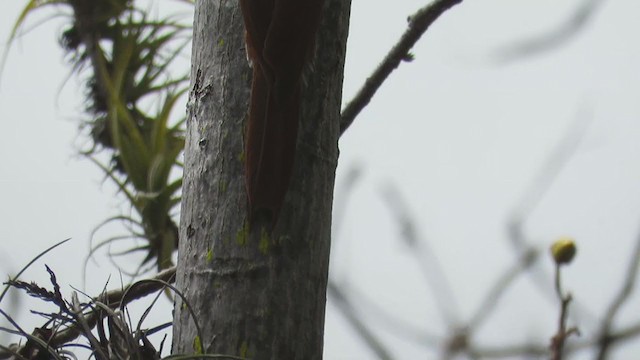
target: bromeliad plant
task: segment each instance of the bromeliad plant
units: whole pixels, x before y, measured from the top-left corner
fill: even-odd
[[[50,287],[43,287],[34,282],[26,282],[19,279],[26,269],[37,260],[53,249],[68,241],[67,239],[49,248],[34,258],[16,275],[5,282],[4,288],[0,293],[0,304],[11,287],[23,291],[43,305],[48,303],[50,311],[30,311],[45,320],[44,324],[29,333],[23,328],[6,312],[0,309],[0,318],[4,318],[11,326],[7,327],[0,327],[0,332],[16,335],[25,341],[8,345],[0,344],[0,359],[53,359],[57,360],[78,359],[81,351],[87,350],[90,358],[101,360],[121,359],[142,360],[147,359],[160,360],[166,333],[157,350],[149,338],[156,333],[163,334],[171,325],[171,321],[148,329],[142,326],[164,290],[171,290],[184,301],[185,306],[193,318],[196,332],[196,339],[202,339],[200,327],[191,307],[183,294],[170,284],[175,275],[175,268],[161,272],[153,278],[137,281],[120,289],[108,291],[104,290],[95,298],[74,289],[70,297],[63,296],[61,287],[53,270],[45,265],[50,281]],[[132,302],[154,294],[154,298],[139,318],[136,324],[132,321],[128,306]],[[174,354],[161,359],[203,359],[203,354],[188,355]],[[209,354],[207,358],[239,359],[232,356]]]
[[[137,275],[154,263],[159,271],[172,265],[172,253],[177,248],[178,234],[176,219],[182,181],[180,157],[184,146],[184,117],[174,121],[172,112],[187,90],[187,76],[172,77],[170,68],[174,61],[184,50],[189,41],[189,28],[170,18],[152,20],[130,0],[66,0],[62,1],[30,0],[16,22],[10,40],[14,39],[17,32],[23,25],[28,15],[45,7],[64,8],[69,14],[69,25],[62,35],[61,44],[70,57],[74,74],[86,76],[86,102],[84,126],[90,136],[91,144],[83,153],[103,170],[107,178],[115,183],[130,205],[131,213],[113,216],[95,228],[91,239],[104,225],[114,222],[124,222],[127,233],[105,239],[92,246],[91,253],[120,239],[143,239],[142,246],[128,246],[122,253],[109,253],[114,256],[143,251],[145,255],[143,262],[132,275]],[[109,160],[103,161],[105,152]]]
[[[100,128],[92,127],[95,142],[113,150],[111,165],[106,167],[91,157],[119,187],[135,210],[137,217],[115,217],[109,220],[124,220],[138,228],[133,235],[147,239],[147,244],[139,248],[134,248],[129,251],[143,250],[147,253],[144,264],[155,259],[159,270],[171,266],[171,255],[177,244],[178,236],[177,227],[171,216],[172,209],[180,202],[179,193],[181,186],[181,178],[171,179],[173,166],[180,166],[178,159],[184,146],[183,119],[174,125],[170,125],[170,117],[176,104],[185,91],[183,83],[186,79],[172,80],[162,78],[166,68],[180,51],[174,51],[164,60],[160,51],[179,33],[180,29],[174,29],[162,35],[166,23],[160,26],[146,22],[137,23],[130,16],[125,30],[115,32],[109,57],[101,48],[97,48],[96,61],[97,77],[92,92],[95,107],[103,106]],[[146,97],[159,98],[160,104],[158,110],[151,114],[141,111],[139,104]],[[115,239],[111,238],[101,244],[107,244]]]

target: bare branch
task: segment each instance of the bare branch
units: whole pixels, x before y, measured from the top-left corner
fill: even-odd
[[[586,0],[577,8],[569,19],[557,28],[551,30],[546,33],[507,47],[499,52],[496,59],[500,63],[504,63],[517,60],[551,50],[555,49],[565,44],[577,35],[580,31],[584,29],[589,22],[594,16],[598,9],[604,2],[604,0]]]
[[[566,339],[573,334],[580,335],[579,330],[575,327],[567,328],[567,321],[569,306],[572,301],[572,297],[571,294],[565,294],[561,284],[561,271],[562,264],[556,261],[555,272],[555,290],[559,301],[561,309],[558,321],[558,328],[556,333],[552,338],[550,347],[552,360],[562,360],[564,355]]]
[[[624,303],[628,300],[634,289],[638,274],[638,270],[640,265],[640,237],[637,238],[634,251],[631,257],[623,285],[618,294],[614,297],[612,302],[607,310],[601,326],[599,338],[599,347],[597,359],[600,360],[606,359],[608,353],[616,339],[612,336],[611,332],[614,320],[619,311],[622,307]]]
[[[343,110],[341,115],[340,132],[342,135],[348,127],[352,124],[355,118],[370,101],[382,84],[388,77],[399,65],[403,60],[407,60],[410,49],[412,48],[431,25],[446,11],[452,7],[462,2],[464,0],[437,0],[420,9],[413,15],[409,17],[409,27],[375,70],[371,76],[366,80],[363,86]]]
[[[406,203],[395,186],[389,185],[383,189],[383,197],[396,221],[400,229],[400,237],[411,250],[411,254],[415,257],[418,263],[422,268],[422,272],[427,284],[430,288],[435,299],[438,311],[448,325],[452,326],[458,323],[458,319],[460,312],[454,293],[447,278],[443,267],[438,258],[426,239],[418,235],[416,227],[417,221],[411,216]]]
[[[356,332],[376,355],[380,360],[388,360],[393,359],[389,351],[369,328],[356,313],[353,306],[340,287],[333,282],[329,282],[327,289],[328,293],[333,299],[337,307],[342,313],[345,318],[356,331]]]
[[[539,344],[531,343],[526,343],[522,344],[512,344],[514,345],[503,344],[496,347],[477,347],[471,348],[468,352],[471,358],[494,359],[535,358],[543,358],[549,354],[548,347]]]
[[[535,251],[535,247],[529,243],[523,228],[529,217],[544,198],[551,187],[556,181],[575,155],[588,131],[593,119],[590,108],[583,106],[578,112],[575,119],[569,126],[564,135],[543,163],[541,168],[511,213],[507,226],[510,242],[519,257],[531,251]],[[550,299],[554,296],[552,289],[547,280],[551,276],[545,270],[534,264],[528,274],[539,291]],[[573,307],[576,313],[594,318],[575,300]]]
[[[378,304],[369,295],[362,292],[356,285],[350,284],[345,285],[339,284],[340,288],[350,303],[358,304],[358,311],[367,315],[368,320],[380,329],[393,336],[430,349],[436,349],[442,342],[446,338],[432,331],[416,325],[398,317],[393,311],[395,310]],[[460,329],[456,328],[451,331],[456,332]],[[348,285],[348,291],[344,290]]]
[[[470,330],[478,328],[497,307],[499,301],[504,293],[509,289],[516,279],[532,266],[539,257],[539,252],[534,249],[529,249],[528,251],[524,252],[513,266],[508,268],[496,281],[489,289],[481,304],[469,322],[467,326]]]

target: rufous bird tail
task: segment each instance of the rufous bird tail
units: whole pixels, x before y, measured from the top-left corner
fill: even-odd
[[[300,90],[298,85],[291,95],[281,99],[276,99],[275,95],[259,66],[255,66],[253,73],[252,95],[249,113],[249,119],[245,142],[245,169],[250,221],[258,217],[266,217],[268,222],[273,226],[281,208],[288,188],[293,169],[300,112]]]

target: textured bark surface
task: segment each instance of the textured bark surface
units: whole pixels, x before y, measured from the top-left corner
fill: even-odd
[[[243,168],[243,132],[246,119],[251,75],[246,59],[243,38],[242,18],[237,0],[201,0],[196,3],[192,66],[192,86],[189,100],[177,283],[197,315],[196,320],[202,330],[202,350],[207,353],[227,354],[257,359],[321,359],[322,351],[330,239],[331,211],[335,172],[338,156],[338,142],[343,70],[350,4],[350,0],[327,0],[314,59],[313,71],[308,73],[302,93],[303,103],[292,182],[275,228],[271,234],[258,223],[248,229]],[[194,353],[197,336],[196,327],[182,301],[177,299],[175,309],[173,353]]]

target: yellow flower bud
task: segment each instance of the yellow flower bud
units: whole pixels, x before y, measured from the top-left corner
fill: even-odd
[[[570,263],[573,259],[576,253],[577,249],[574,239],[570,237],[561,237],[556,240],[551,246],[550,250],[553,258],[557,265],[567,264]]]

